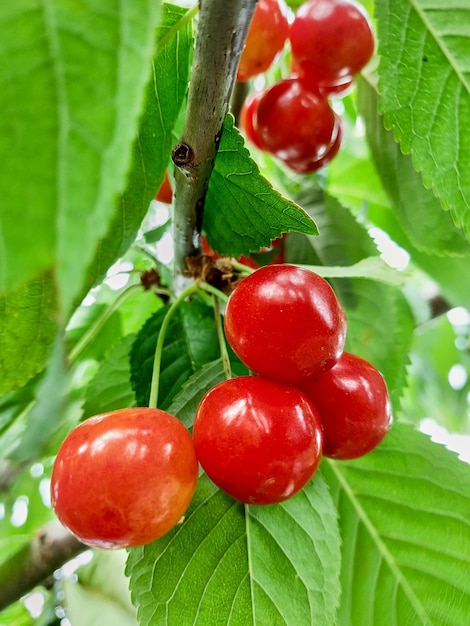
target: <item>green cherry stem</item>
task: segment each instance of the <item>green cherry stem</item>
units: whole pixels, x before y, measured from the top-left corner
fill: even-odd
[[[114,302],[110,304],[99,318],[88,329],[72,349],[69,354],[69,363],[74,364],[82,353],[97,336],[111,316],[121,305],[125,301],[136,292],[143,289],[142,284],[140,283],[131,285],[121,292]]]
[[[214,313],[216,326],[217,335],[219,343],[219,347],[224,370],[225,376],[227,380],[232,378],[232,374],[230,360],[225,339],[222,322],[221,320],[219,298],[217,295],[213,294]]]
[[[238,270],[240,273],[244,275],[248,275],[254,273],[256,270],[240,262],[235,259],[231,259],[231,263],[234,269]]]
[[[189,296],[196,292],[199,288],[198,283],[194,282],[181,293],[170,306],[164,318],[159,332],[156,346],[153,366],[151,388],[150,392],[149,405],[150,408],[157,408],[158,401],[159,385],[163,347],[166,333],[168,329],[170,322],[174,314],[182,302]]]

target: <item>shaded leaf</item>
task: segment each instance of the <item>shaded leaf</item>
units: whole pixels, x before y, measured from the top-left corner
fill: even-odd
[[[166,334],[161,364],[161,373],[159,387],[159,407],[165,409],[180,390],[184,382],[205,363],[215,360],[219,357],[219,347],[216,331],[213,308],[203,303],[198,297],[190,302],[181,304],[171,321]],[[136,395],[137,406],[147,406],[149,400],[156,344],[161,326],[169,307],[165,306],[154,314],[146,323],[137,335],[130,354],[131,374],[131,382]]]
[[[336,515],[323,479],[319,474],[294,498],[278,505],[261,507],[246,506],[231,499],[213,485],[205,476],[201,477],[192,503],[183,523],[157,542],[130,551],[127,568],[133,601],[137,604],[140,623],[167,624],[177,623],[222,626],[248,624],[293,625],[316,623],[333,624],[339,596],[338,576],[339,564],[339,544]]]
[[[435,3],[424,0],[385,0],[376,4],[376,15],[378,19],[380,107],[388,127],[392,127],[405,153],[411,152],[415,166],[421,173],[426,186],[433,189],[445,208],[450,210],[456,224],[470,239],[470,172],[468,165],[470,150],[470,138],[468,131],[470,124],[470,32],[468,28],[470,21],[470,6],[466,0],[454,0],[450,3]]]
[[[383,185],[389,195],[402,226],[408,237],[417,248],[429,254],[446,255],[444,254],[456,255],[469,252],[469,245],[461,231],[457,229],[449,212],[443,211],[441,203],[432,191],[423,186],[421,177],[414,168],[411,157],[402,153],[399,145],[395,140],[392,131],[385,130],[382,117],[377,114],[378,95],[364,79],[360,83],[359,96],[359,108],[365,119],[367,136],[375,164]]]
[[[168,409],[170,413],[176,416],[185,424],[188,429],[192,428],[195,414],[198,404],[204,393],[218,383],[226,379],[222,361],[223,360],[219,359],[205,365],[198,370],[185,382],[180,391],[176,396]],[[231,365],[233,375],[239,376],[248,374],[247,368],[236,359]]]
[[[49,356],[56,331],[56,321],[54,317],[57,305],[54,281],[50,274],[44,274],[36,279],[16,289],[10,291],[0,299],[0,395],[8,391],[22,386],[31,378],[43,369]]]
[[[130,383],[130,369],[129,354],[135,339],[135,335],[128,335],[112,348],[101,363],[96,374],[87,387],[85,404],[83,410],[83,419],[99,414],[110,411],[133,406],[135,402],[135,396]]]
[[[48,366],[37,386],[35,400],[27,414],[23,435],[17,446],[9,456],[14,461],[18,463],[26,462],[36,458],[40,458],[45,451],[50,438],[63,421],[67,394],[67,370],[63,337],[60,332],[56,338],[53,351],[49,360]]]
[[[466,623],[470,610],[470,587],[467,580],[470,563],[470,520],[468,514],[470,503],[470,467],[459,461],[455,455],[407,425],[396,423],[380,447],[372,453],[356,461],[324,462],[325,474],[339,511],[342,540],[342,595],[337,626],[391,624],[402,626],[414,626],[418,624],[456,626]]]
[[[209,244],[218,253],[234,256],[247,255],[251,252],[256,252],[262,247],[269,247],[272,241],[286,232],[295,231],[315,235],[317,231],[315,224],[300,206],[280,195],[260,173],[258,168],[245,147],[242,136],[234,126],[232,115],[227,115],[213,173],[210,178],[204,213],[204,228]]]

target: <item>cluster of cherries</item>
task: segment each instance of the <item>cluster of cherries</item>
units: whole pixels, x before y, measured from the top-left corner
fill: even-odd
[[[249,504],[269,504],[281,502],[301,490],[313,476],[323,455],[335,459],[353,459],[367,454],[383,440],[391,424],[391,407],[388,391],[383,376],[372,364],[356,355],[343,351],[346,335],[345,313],[329,283],[309,270],[289,264],[264,266],[242,280],[229,297],[224,318],[224,324],[227,340],[239,358],[255,375],[229,379],[218,384],[204,395],[196,412],[193,434],[198,461],[215,484],[236,499]]]
[[[183,518],[196,489],[199,463],[216,485],[235,499],[248,504],[272,504],[281,502],[299,492],[313,476],[323,455],[337,459],[352,459],[368,453],[383,440],[391,423],[390,401],[383,377],[369,362],[343,351],[346,333],[346,316],[329,283],[313,272],[290,264],[264,265],[239,282],[228,299],[224,320],[226,337],[233,349],[254,375],[231,378],[212,387],[202,398],[196,411],[192,435],[178,418],[162,410],[146,407],[121,409],[89,418],[73,429],[60,445],[51,476],[51,502],[60,521],[85,544],[102,548],[128,548],[154,541],[169,531]]]
[[[258,0],[238,69],[237,81],[246,82],[268,69],[289,41],[291,52],[290,75],[261,91],[250,93],[240,112],[240,124],[247,138],[258,148],[274,155],[294,171],[301,173],[316,171],[331,161],[340,148],[342,137],[341,117],[332,108],[328,98],[343,94],[352,85],[354,78],[370,60],[374,51],[374,36],[370,21],[363,7],[354,0],[309,0],[300,6],[290,25],[288,9],[283,0]]]

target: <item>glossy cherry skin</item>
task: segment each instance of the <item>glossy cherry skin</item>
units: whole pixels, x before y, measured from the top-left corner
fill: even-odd
[[[353,86],[354,82],[353,78],[349,76],[345,76],[340,83],[332,84],[318,84],[316,77],[306,73],[302,67],[296,61],[295,57],[291,57],[291,76],[298,78],[303,81],[308,88],[314,91],[318,91],[327,97],[337,97],[341,98],[347,95]]]
[[[203,396],[196,412],[193,433],[198,460],[209,477],[218,487],[237,500],[249,504],[274,504],[289,498],[303,488],[313,475],[321,460],[322,438],[321,424],[315,409],[308,399],[295,387],[254,376],[244,376],[219,383]]]
[[[359,73],[372,57],[374,50],[374,37],[369,19],[363,7],[353,0],[309,0],[298,8],[289,33],[292,52],[296,65],[300,66],[311,82],[317,85],[336,86],[346,83]]]
[[[382,375],[373,365],[358,356],[344,352],[335,366],[316,380],[313,379],[302,384],[301,388],[316,406],[322,422],[324,434],[324,455],[336,459],[354,459],[369,453],[383,440],[391,425],[392,420],[390,400],[386,384]]]
[[[171,184],[169,175],[167,171],[165,171],[164,179],[158,190],[156,194],[155,199],[160,202],[170,204],[172,203],[173,196],[173,192]]]
[[[316,376],[333,366],[342,353],[346,332],[346,321],[344,311],[331,287],[323,278],[308,270],[288,264],[264,266],[242,280],[231,294],[227,303],[224,319],[224,325],[227,339],[235,353],[248,368],[259,375],[296,385],[312,376]]]
[[[284,163],[291,169],[299,173],[304,174],[310,173],[318,170],[324,167],[336,156],[340,149],[343,135],[341,118],[335,113],[337,125],[332,142],[327,151],[323,156],[317,159],[293,160],[285,160]]]
[[[336,117],[326,98],[318,92],[314,92],[307,88],[303,82],[296,78],[289,78],[280,81],[265,91],[258,104],[254,124],[264,149],[270,152],[282,160],[287,161],[317,160],[323,157],[327,152],[334,140],[337,129]]]
[[[237,81],[246,82],[255,76],[266,71],[271,65],[283,48],[289,32],[288,10],[284,0],[258,0],[245,42],[245,46],[240,59],[237,75]]]
[[[89,418],[72,430],[60,446],[53,468],[51,480],[51,495],[52,505],[60,521],[85,544],[101,548],[126,548],[145,544],[159,538],[175,526],[184,514],[194,494],[198,477],[198,466],[192,438],[189,432],[177,418],[161,410],[145,408],[131,408],[119,410]]]
[[[255,124],[256,114],[259,102],[264,92],[254,92],[249,94],[242,107],[240,113],[240,126],[248,140],[259,149],[263,151],[264,147],[256,127]]]

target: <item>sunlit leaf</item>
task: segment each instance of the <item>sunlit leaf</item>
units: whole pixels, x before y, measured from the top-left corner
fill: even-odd
[[[233,124],[233,118],[229,115],[226,119],[223,133],[213,172],[209,184],[204,213],[204,227],[209,243],[216,252],[233,256],[247,255],[251,252],[256,252],[262,247],[269,247],[272,241],[286,232],[295,231],[315,235],[317,231],[315,224],[300,206],[280,195],[260,173],[258,168],[250,156],[238,131]]]
[[[130,3],[90,0],[86,4],[53,0],[44,4],[36,0],[19,0],[0,4],[0,23],[2,34],[0,45],[0,155],[2,166],[0,181],[0,289],[6,290],[25,282],[47,270],[56,272],[61,315],[65,315],[81,286],[86,268],[92,260],[97,242],[107,231],[117,193],[122,191],[131,156],[131,147],[143,101],[143,89],[149,77],[154,44],[153,38],[159,15],[159,1],[138,0]]]
[[[165,3],[163,7],[162,23],[157,30],[156,40],[157,50],[152,66],[152,75],[145,94],[145,101],[138,131],[138,136],[133,148],[131,168],[128,177],[126,189],[117,203],[112,221],[106,236],[101,242],[96,256],[90,269],[89,286],[106,272],[109,266],[116,260],[123,255],[135,238],[143,218],[164,177],[165,170],[168,166],[173,145],[172,133],[187,92],[190,56],[192,51],[192,22],[185,19],[187,9]]]
[[[356,461],[324,463],[328,482],[338,506],[342,539],[342,596],[337,626],[351,625],[374,626],[381,624],[400,626],[421,624],[459,626],[467,621],[470,610],[470,587],[467,580],[470,563],[470,520],[468,514],[470,503],[470,467],[457,459],[456,455],[433,443],[424,435],[403,424],[396,424],[376,451]]]
[[[130,551],[127,568],[133,600],[137,604],[140,623],[151,623],[156,626],[177,623],[221,626],[247,624],[293,625],[317,623],[332,625],[339,597],[338,575],[339,565],[339,548],[336,515],[322,477],[318,474],[299,495],[279,505],[260,507],[248,507],[231,499],[216,488],[205,476],[201,477],[195,496],[183,523],[159,541]]]
[[[430,2],[426,0],[384,0],[376,3],[376,15],[378,19],[380,105],[387,125],[392,127],[405,153],[411,152],[414,164],[421,173],[426,186],[432,188],[446,209],[450,210],[457,225],[470,237],[470,172],[468,165],[470,150],[470,137],[468,131],[470,124],[470,32],[468,28],[470,21],[470,6],[466,0],[453,0],[449,3]]]
[[[46,274],[20,287],[10,291],[0,299],[0,395],[12,389],[22,386],[31,378],[43,369],[49,356],[56,331],[56,321],[53,316],[56,306],[56,292],[53,279],[50,274]]]
[[[457,229],[449,212],[443,211],[440,201],[431,191],[423,186],[421,177],[414,168],[411,156],[403,154],[391,131],[387,131],[383,124],[383,118],[377,114],[378,97],[374,89],[365,81],[361,81],[359,93],[359,108],[365,119],[367,135],[376,167],[384,187],[389,195],[402,226],[408,237],[417,248],[431,254],[439,255],[468,253],[469,245],[462,232]]]

